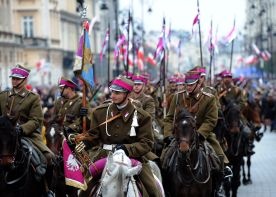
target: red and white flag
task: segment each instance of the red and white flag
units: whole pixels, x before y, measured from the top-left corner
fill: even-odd
[[[245,57],[244,63],[248,65],[250,65],[257,64],[259,60],[257,56],[255,55],[252,55],[248,56],[246,59]]]
[[[199,23],[199,13],[196,13],[198,14],[194,17],[192,25],[192,36],[193,36],[195,29],[194,31],[195,26]]]
[[[148,55],[146,59],[146,62],[154,66],[158,65],[157,64],[157,63],[152,53],[148,53]]]
[[[102,48],[100,54],[100,60],[102,63],[103,56],[105,53],[107,49],[109,38],[110,40],[110,31],[108,28],[105,35],[104,43],[103,41]]]
[[[261,56],[264,61],[269,61],[271,58],[271,54],[266,50],[262,52],[261,51]]]
[[[235,24],[232,29],[230,31],[224,38],[223,41],[224,39],[224,43],[229,43],[233,41],[236,37],[236,29]]]
[[[137,52],[137,66],[140,71],[143,71],[144,69],[144,52],[143,47],[139,47],[138,51]]]
[[[254,51],[258,56],[261,55],[261,51],[260,50],[256,45],[255,43],[252,43],[252,47]]]

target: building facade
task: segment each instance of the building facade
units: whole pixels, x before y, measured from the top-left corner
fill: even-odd
[[[10,70],[15,64],[20,63],[31,69],[31,74],[28,82],[34,86],[41,85],[53,85],[57,84],[58,80],[61,75],[72,76],[72,67],[76,50],[81,32],[81,19],[77,10],[78,6],[77,1],[69,0],[0,0],[0,55],[0,82],[2,89],[10,86],[10,82],[9,78]],[[87,19],[92,19],[93,13],[93,12],[87,12]],[[87,1],[88,7],[92,8],[93,4],[92,1]]]

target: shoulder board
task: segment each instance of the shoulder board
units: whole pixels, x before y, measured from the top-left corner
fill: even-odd
[[[106,108],[111,104],[109,103],[105,103],[95,108],[95,110],[102,109],[102,108]]]
[[[214,87],[210,86],[204,86],[207,88],[212,90],[216,90]]]
[[[27,91],[30,93],[34,95],[38,95],[39,94],[32,91]]]
[[[204,91],[202,91],[203,94],[209,97],[212,97],[215,96],[210,93],[208,93]]]
[[[186,90],[182,90],[175,93],[176,94],[186,93]]]

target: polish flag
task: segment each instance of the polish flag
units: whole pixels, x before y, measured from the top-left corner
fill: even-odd
[[[266,50],[262,52],[261,53],[261,57],[262,57],[264,61],[266,61],[270,60],[271,56],[271,54]]]
[[[252,47],[256,54],[259,56],[261,53],[260,49],[257,47],[255,43],[252,43]]]
[[[156,66],[157,64],[157,63],[152,53],[148,53],[147,60],[146,58],[147,63],[152,64],[150,65]]]

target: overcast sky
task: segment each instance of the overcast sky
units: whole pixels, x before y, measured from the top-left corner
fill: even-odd
[[[165,16],[167,24],[171,23],[172,29],[178,29],[191,30],[193,20],[197,13],[197,0],[120,0],[120,7],[127,9],[133,1],[134,13],[135,17],[141,18],[142,13],[141,2],[144,2],[144,23],[146,31],[153,30],[161,30],[162,26],[162,17]],[[199,0],[201,17],[201,26],[203,32],[207,32],[210,26],[210,21],[213,20],[213,26],[214,30],[218,25],[218,30],[221,34],[225,34],[229,32],[233,26],[234,17],[236,21],[236,26],[238,30],[242,30],[245,19],[245,12],[246,0]],[[150,6],[152,9],[152,13],[149,14],[147,11]]]

